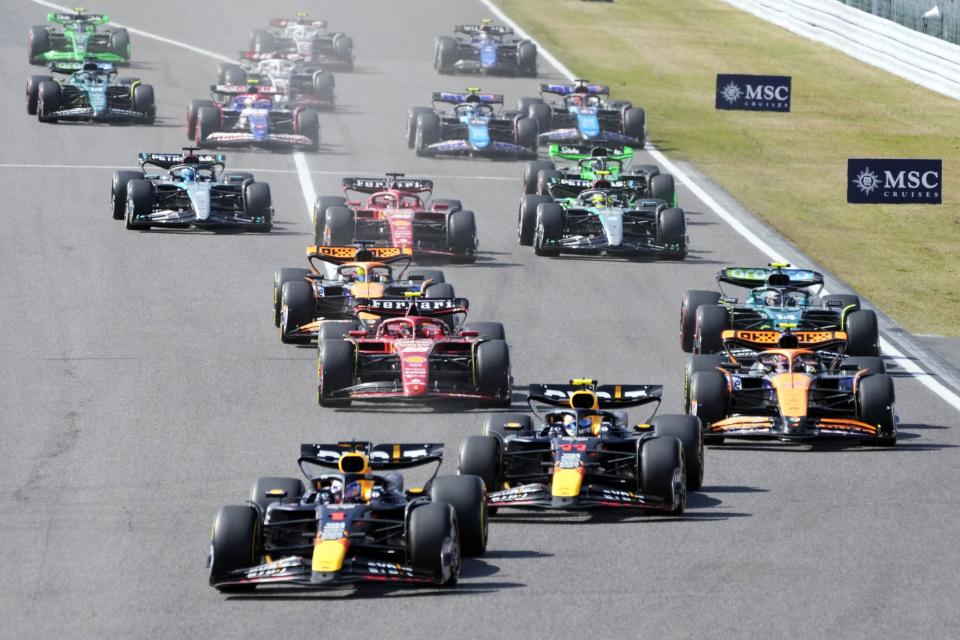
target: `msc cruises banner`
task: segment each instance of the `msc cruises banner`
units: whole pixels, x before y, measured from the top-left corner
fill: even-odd
[[[852,158],[848,160],[847,185],[847,202],[859,204],[942,204],[942,159],[880,159]]]
[[[791,76],[778,76],[731,74],[717,74],[716,109],[789,112],[791,101]]]

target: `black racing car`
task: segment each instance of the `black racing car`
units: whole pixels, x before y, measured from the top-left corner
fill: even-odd
[[[470,475],[436,477],[437,468],[423,487],[407,488],[397,470],[442,461],[442,444],[375,444],[354,441],[331,444],[302,444],[298,463],[308,483],[295,478],[267,477],[255,481],[246,504],[221,507],[214,522],[208,560],[210,585],[223,592],[251,590],[258,585],[282,584],[312,588],[329,587],[358,582],[451,585],[457,581],[461,556],[483,555],[487,545],[487,511],[483,481]]]
[[[658,416],[646,423],[631,425],[623,408],[661,402],[661,385],[597,385],[595,380],[576,379],[567,384],[534,384],[529,387],[528,401],[537,421],[525,414],[494,414],[485,421],[484,435],[467,437],[460,447],[459,472],[481,477],[487,486],[489,506],[552,509],[586,509],[602,507],[626,507],[679,513],[684,511],[687,491],[701,488],[703,475],[703,447],[700,421],[694,416],[670,415]],[[538,413],[534,403],[560,408]]]
[[[454,26],[454,37],[441,36],[436,39],[435,45],[434,68],[442,74],[463,73],[477,73],[535,77],[537,73],[537,45],[530,40],[516,37],[512,28],[501,25],[495,25],[489,20],[483,20],[481,24],[466,24]]]
[[[198,148],[185,147],[182,153],[140,153],[141,171],[118,171],[114,173],[111,194],[113,218],[126,221],[126,229],[143,230],[153,227],[185,228],[190,226],[203,227],[237,227],[253,231],[269,232],[272,226],[273,211],[270,189],[267,183],[255,181],[252,174],[245,172],[225,172],[225,157],[220,154],[198,154]],[[148,172],[148,165],[160,169],[163,173]]]

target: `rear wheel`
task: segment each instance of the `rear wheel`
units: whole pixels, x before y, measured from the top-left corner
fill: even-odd
[[[677,438],[682,444],[686,469],[686,488],[690,491],[695,491],[701,488],[703,479],[704,459],[702,431],[700,421],[696,416],[688,415],[663,415],[654,417],[651,422],[657,435]]]
[[[316,70],[312,76],[312,86],[314,95],[319,99],[328,101],[332,104],[335,100],[335,76],[329,72],[321,70]]]
[[[140,180],[144,178],[144,173],[133,171],[116,171],[113,176],[111,191],[111,203],[113,220],[123,220],[126,209],[127,201],[127,185],[132,180]]]
[[[232,577],[231,572],[251,567],[257,564],[256,551],[258,547],[259,518],[255,508],[247,505],[223,506],[218,512],[214,522],[211,540],[209,582],[222,592],[234,592],[254,590],[255,585],[216,586],[221,582]]]
[[[510,368],[509,349],[507,343],[503,340],[489,340],[479,344],[476,350],[476,381],[479,392],[491,396],[489,403],[495,406],[509,407],[512,401],[510,383]]]
[[[407,534],[407,549],[410,561],[415,570],[422,571],[433,576],[444,585],[454,585],[458,579],[460,567],[460,543],[458,535],[458,524],[454,507],[446,503],[429,503],[413,509],[410,515]]]
[[[435,53],[434,68],[440,73],[446,74],[455,72],[454,66],[457,61],[457,43],[453,38],[446,36],[437,37],[435,44]]]
[[[143,179],[132,179],[127,184],[127,195],[125,215],[125,228],[132,230],[149,229],[150,223],[139,220],[139,216],[146,216],[153,212],[155,197],[153,183]]]
[[[438,141],[440,137],[440,121],[437,115],[433,113],[421,113],[417,119],[414,147],[418,155],[423,156],[428,154],[428,147]]]
[[[213,108],[214,104],[212,100],[192,100],[188,103],[187,116],[187,138],[193,142],[196,138],[196,128],[198,112],[201,107],[208,107]]]
[[[486,498],[486,489],[483,479],[475,475],[442,476],[434,479],[430,487],[431,500],[435,503],[445,503],[453,506],[459,525],[460,540],[463,555],[469,557],[481,556],[486,550],[488,535],[488,526]]]
[[[26,85],[26,108],[28,115],[37,115],[37,111],[39,94],[39,87],[42,82],[53,82],[52,76],[39,76],[35,75],[30,77]]]
[[[542,203],[537,208],[537,218],[534,239],[535,254],[542,256],[559,256],[559,251],[556,246],[562,238],[565,225],[565,217],[562,208],[558,205],[551,203]]]
[[[44,64],[43,54],[50,50],[49,35],[45,26],[31,26],[28,35],[28,59],[30,64]]]
[[[282,342],[288,344],[303,344],[311,342],[309,336],[296,335],[296,330],[300,327],[314,321],[315,305],[313,286],[304,280],[295,280],[284,283],[281,292],[280,337]]]
[[[304,486],[302,481],[296,478],[280,477],[262,477],[255,481],[251,488],[249,500],[257,506],[261,517],[265,516],[269,505],[281,501],[289,501],[301,498],[304,493]]]
[[[224,63],[218,66],[218,84],[236,86],[246,86],[248,78],[246,70],[238,65],[230,63]]]
[[[505,330],[503,324],[499,322],[473,322],[464,324],[464,331],[476,331],[480,337],[489,340],[505,340]]]
[[[212,106],[200,106],[197,111],[195,130],[195,140],[198,146],[203,146],[210,135],[218,131],[221,123],[219,110]]]
[[[125,66],[129,64],[130,50],[130,44],[128,31],[124,28],[115,28],[111,30],[110,39],[110,48],[113,53],[124,60],[119,64]]]
[[[283,285],[288,282],[299,281],[304,281],[311,270],[300,268],[283,268],[274,274],[273,298],[274,310],[274,320],[275,326],[279,328],[281,320],[282,293]]]
[[[630,107],[623,112],[623,121],[622,123],[624,135],[634,138],[637,142],[638,146],[642,146],[645,141],[645,112],[642,108],[634,107]]]
[[[640,446],[640,490],[643,494],[664,498],[667,504],[673,505],[670,512],[676,514],[682,513],[686,505],[686,490],[685,483],[674,482],[678,472],[683,476],[685,470],[682,444],[674,437],[655,436],[642,442]]]
[[[690,384],[690,413],[700,419],[703,431],[705,444],[718,444],[723,442],[723,436],[710,434],[709,426],[724,419],[726,415],[726,407],[727,389],[725,377],[718,371],[702,371],[692,374]]]
[[[649,193],[651,198],[662,200],[668,203],[669,206],[675,207],[677,203],[675,185],[673,176],[669,174],[659,174],[652,177],[649,184]]]
[[[496,490],[499,485],[501,443],[497,437],[489,435],[471,435],[464,439],[460,447],[458,469],[460,474],[480,477],[488,492]]]
[[[525,194],[521,198],[518,215],[518,238],[520,246],[532,246],[537,224],[537,209],[539,205],[546,203],[552,203],[553,199],[549,196],[536,194]]]
[[[554,162],[547,160],[535,160],[529,162],[524,165],[523,173],[524,191],[525,194],[533,194],[538,193],[537,187],[538,185],[538,175],[541,170],[555,170],[555,166]]]
[[[857,394],[859,420],[878,428],[878,438],[867,441],[884,446],[892,446],[896,444],[897,432],[894,406],[895,396],[892,377],[888,374],[877,374],[863,377],[859,382]]]
[[[345,407],[350,406],[351,402],[349,398],[334,398],[333,394],[337,391],[352,386],[355,378],[356,359],[355,348],[353,343],[340,339],[332,339],[319,341],[318,360],[319,383],[318,388],[318,401],[321,406],[328,407]]]
[[[493,436],[502,440],[509,434],[528,434],[534,432],[534,424],[533,420],[529,415],[520,413],[498,413],[489,416],[484,420],[483,433],[486,435]]]
[[[451,213],[447,218],[447,241],[453,254],[452,262],[461,263],[473,263],[476,259],[476,228],[474,212],[462,210]]]
[[[326,210],[326,218],[322,237],[313,239],[316,245],[343,246],[349,245],[353,242],[356,226],[354,212],[346,207],[332,206]]]
[[[668,208],[660,211],[657,215],[657,244],[667,249],[662,257],[678,259],[682,260],[687,256],[686,237],[687,233],[685,215],[683,210],[678,208]]]
[[[302,109],[297,112],[296,117],[296,124],[298,133],[308,138],[310,142],[306,148],[310,151],[318,151],[321,139],[319,116],[318,112],[313,109]]]
[[[416,107],[409,109],[408,114],[406,131],[406,135],[408,146],[411,149],[415,147],[418,117],[422,114],[433,114],[434,112],[433,108],[423,107]]]
[[[39,83],[38,91],[37,114],[39,122],[56,122],[56,118],[52,115],[60,109],[61,105],[61,93],[60,86],[56,83],[52,81],[43,81]]]
[[[698,308],[695,314],[695,328],[693,353],[720,353],[723,349],[722,335],[723,331],[730,329],[730,315],[725,306],[719,305],[703,305]]]
[[[545,133],[551,130],[552,126],[552,122],[553,112],[550,106],[546,104],[541,100],[535,98],[536,102],[531,103],[525,114],[536,121],[538,125],[538,133]]]
[[[689,353],[693,352],[696,323],[696,313],[699,307],[706,305],[717,305],[720,300],[720,293],[711,291],[697,290],[688,290],[683,297],[681,307],[681,346],[683,351]]]
[[[847,334],[847,354],[854,356],[879,356],[880,351],[879,344],[879,332],[877,316],[873,310],[861,310],[846,314],[844,329]]]

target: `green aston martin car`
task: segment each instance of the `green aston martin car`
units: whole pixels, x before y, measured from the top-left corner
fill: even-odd
[[[47,20],[60,28],[53,26],[35,25],[30,28],[28,44],[29,53],[28,57],[31,64],[42,65],[54,62],[82,62],[87,61],[108,62],[120,65],[128,65],[130,60],[130,47],[128,31],[123,28],[111,28],[107,30],[97,30],[110,22],[109,16],[101,14],[89,14],[82,8],[76,8],[73,13],[47,13]]]

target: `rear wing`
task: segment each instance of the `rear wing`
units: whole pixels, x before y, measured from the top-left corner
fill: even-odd
[[[717,283],[725,283],[744,288],[755,288],[767,285],[778,286],[810,287],[824,285],[824,276],[820,273],[812,270],[792,268],[787,265],[772,262],[769,267],[727,267],[720,270],[716,278]]]
[[[548,148],[548,153],[550,157],[564,160],[577,161],[593,157],[603,157],[615,160],[633,160],[633,148],[628,146],[610,147],[585,144],[551,144]]]
[[[387,263],[402,259],[409,259],[413,252],[411,248],[385,247],[325,246],[309,246],[306,251],[307,257],[335,264],[342,264],[350,262],[366,262],[377,261]]]
[[[367,456],[371,470],[410,468],[442,460],[443,443],[435,443],[375,444],[362,442],[342,442],[331,444],[301,444],[298,463],[306,462],[325,468],[338,469],[340,460],[344,454],[359,453]]]
[[[237,95],[250,94],[273,95],[282,95],[286,91],[270,86],[261,86],[254,84],[248,84],[246,85],[210,85],[210,91],[215,94],[222,95]]]
[[[62,12],[53,12],[47,14],[47,20],[50,22],[63,25],[72,22],[84,22],[96,25],[107,24],[110,20],[109,16],[102,14],[88,14],[82,10],[78,10],[74,13]]]
[[[53,73],[65,75],[69,75],[82,70],[106,72],[112,74],[118,73],[117,69],[113,63],[95,62],[91,61],[83,62],[69,62],[64,61],[60,62],[51,62],[48,69]]]
[[[416,178],[406,178],[400,173],[387,174],[385,178],[364,178],[356,177],[346,178],[342,180],[341,186],[344,191],[352,191],[360,193],[372,194],[389,189],[393,189],[409,193],[417,193],[432,192],[434,185],[433,180]]]
[[[594,381],[575,380],[570,384],[531,384],[528,388],[528,400],[538,401],[548,405],[555,406],[569,407],[571,398],[576,392],[591,391],[596,395],[599,408],[604,409],[622,408],[642,405],[661,401],[663,385],[596,385]]]
[[[225,155],[221,154],[197,154],[191,153],[197,149],[190,149],[183,153],[149,153],[143,152],[138,155],[141,166],[148,164],[159,167],[163,169],[168,169],[175,165],[184,164],[217,164],[224,165],[225,161]]]
[[[417,297],[411,297],[402,299],[379,298],[360,301],[354,308],[355,313],[366,313],[382,317],[419,316],[432,317],[467,313],[469,306],[469,301],[464,298],[449,298],[425,299]]]
[[[504,104],[504,96],[501,94],[481,93],[477,90],[470,90],[466,92],[433,92],[431,98],[432,102],[437,103],[455,104],[472,103],[493,104],[500,105]]]
[[[540,93],[564,96],[574,94],[601,95],[609,95],[610,91],[609,86],[605,85],[588,84],[587,81],[578,80],[577,84],[571,85],[562,84],[544,83],[540,83]]]
[[[475,35],[483,32],[497,36],[504,36],[514,34],[514,30],[506,25],[474,24],[463,24],[454,26],[454,33],[458,33],[466,35]]]
[[[302,16],[295,18],[274,18],[269,21],[269,26],[281,28],[294,25],[302,25],[320,28],[326,28],[328,23],[324,20],[318,19],[307,19],[306,16]]]
[[[729,349],[735,347],[745,347],[749,349],[762,350],[774,348],[801,348],[815,350],[823,350],[838,347],[845,347],[848,339],[846,332],[838,331],[798,330],[783,332],[772,330],[726,330],[721,333],[724,345]]]

